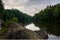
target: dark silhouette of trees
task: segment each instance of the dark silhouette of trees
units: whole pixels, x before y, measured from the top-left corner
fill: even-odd
[[[0,12],[3,12],[4,8],[2,1],[3,0],[0,0]]]
[[[20,23],[24,26],[31,23],[32,19],[31,21],[32,17],[31,16],[24,13],[16,9],[4,9],[4,7],[2,1],[0,0],[0,20],[4,21],[3,22],[2,30],[0,30],[0,35],[4,33],[8,30],[9,25],[13,22],[19,23],[20,25]]]
[[[46,7],[43,11],[42,9],[37,15],[36,13],[34,17],[33,15],[33,22],[35,25],[40,27],[41,28],[45,28],[46,26],[48,33],[49,33],[59,36],[60,34],[60,28],[59,30],[60,26],[60,4],[58,4],[51,6],[52,5],[48,6],[47,5],[47,9]]]
[[[14,9],[10,9],[12,10],[8,9],[4,11],[6,12],[4,17],[3,20],[12,20],[13,18],[17,18],[19,23],[26,25],[27,24],[31,23],[31,19],[32,17],[24,13],[19,11],[20,10]]]
[[[1,19],[3,15],[4,7],[2,1],[3,0],[0,0],[0,17]]]
[[[3,0],[0,0],[0,20],[1,18],[4,22],[8,21],[12,21],[14,18],[17,23],[17,20],[19,24],[20,23],[26,25],[30,23],[31,23],[31,19],[32,17],[16,9],[4,9],[4,7],[2,1]]]

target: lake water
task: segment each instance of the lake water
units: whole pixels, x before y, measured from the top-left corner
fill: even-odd
[[[40,29],[40,28],[36,26],[32,23],[24,27],[27,29],[34,31],[39,31]],[[59,37],[51,34],[48,34],[48,38],[49,36],[48,40],[60,40],[60,35]]]

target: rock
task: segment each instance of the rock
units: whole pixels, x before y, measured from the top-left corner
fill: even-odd
[[[0,20],[0,31],[2,28],[3,21],[1,20]]]
[[[40,31],[35,31],[36,33],[40,35],[43,39],[48,39],[48,35],[46,31],[47,30],[38,30]]]
[[[24,30],[20,30],[16,32],[12,32],[10,33],[6,36],[8,40],[9,39],[40,39],[41,37],[37,34],[36,33],[29,30],[26,30],[22,31]]]
[[[11,23],[9,26],[8,34],[10,32],[15,32],[21,30],[25,30],[25,28],[21,25],[17,23],[13,22],[15,23]]]
[[[15,23],[12,23],[9,27],[9,31],[8,29],[7,33],[5,33],[2,37],[2,38],[7,39],[43,39],[40,35],[39,37],[39,33],[38,35],[37,33],[30,30],[26,29],[21,25],[14,22]]]

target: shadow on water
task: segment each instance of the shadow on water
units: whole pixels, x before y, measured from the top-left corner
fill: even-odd
[[[36,29],[37,26],[39,28],[44,30],[46,29],[46,32],[48,33],[48,40],[50,39],[60,39],[60,27],[59,27],[60,25],[58,23],[46,23],[46,22],[40,22],[40,23],[38,22],[38,23],[37,22],[33,22],[33,24],[32,23],[26,26],[25,26],[27,29],[29,29],[33,31],[32,29]],[[33,25],[35,25],[33,26]],[[31,29],[31,28],[33,28]],[[35,30],[36,31],[36,30]]]
[[[35,22],[34,24],[36,24],[34,25],[44,29],[45,27],[48,34],[51,34],[57,36],[57,37],[60,36],[60,25],[57,23],[48,23],[44,22],[38,23]]]

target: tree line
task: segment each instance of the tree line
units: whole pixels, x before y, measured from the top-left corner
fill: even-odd
[[[59,36],[60,34],[60,4],[58,4],[51,6],[51,5],[46,7],[44,10],[42,10],[38,13],[33,16],[33,23],[37,26],[41,28],[46,28],[48,33],[53,34]]]
[[[24,13],[16,9],[4,9],[4,4],[3,6],[2,0],[0,0],[0,19],[1,19],[5,22],[14,21],[18,23],[20,23],[24,25],[26,25],[30,23],[31,23],[31,19],[32,17],[31,16]]]

